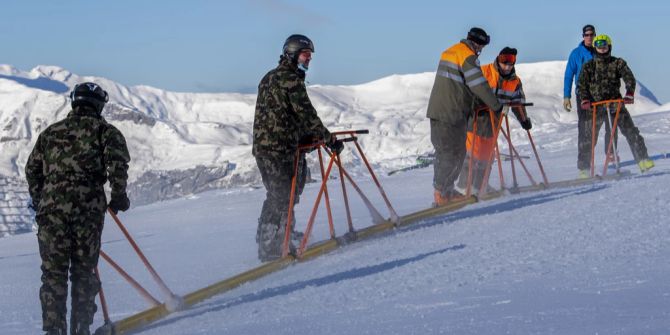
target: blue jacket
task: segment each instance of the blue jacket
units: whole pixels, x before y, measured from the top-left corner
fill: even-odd
[[[570,54],[567,64],[564,77],[564,98],[571,98],[571,90],[573,82],[573,77],[576,84],[579,79],[579,75],[581,71],[582,65],[593,58],[593,54],[591,50],[584,45],[583,40]]]

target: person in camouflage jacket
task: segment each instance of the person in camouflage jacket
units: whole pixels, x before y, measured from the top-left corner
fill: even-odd
[[[600,35],[595,38],[593,43],[596,50],[595,57],[584,64],[579,78],[577,91],[581,100],[581,107],[585,110],[592,110],[591,103],[608,100],[623,99],[620,92],[621,80],[625,83],[626,94],[623,100],[625,104],[632,104],[634,100],[634,93],[636,85],[636,80],[631,70],[623,59],[612,56],[612,45],[611,38],[606,35]],[[617,129],[621,131],[628,143],[635,159],[643,172],[654,166],[653,162],[649,159],[645,142],[638,129],[634,124],[630,114],[625,106],[621,106]],[[601,126],[607,118],[608,109],[612,120],[618,104],[614,103],[607,106],[599,105],[596,112],[596,141]],[[586,129],[587,133],[587,145],[591,148],[595,147],[595,143],[591,143],[593,122],[590,116]],[[579,166],[580,170],[590,169],[590,164]],[[582,161],[590,162],[590,159],[579,159],[580,165]],[[584,154],[590,154],[589,150]]]
[[[96,311],[95,297],[100,288],[100,283],[94,272],[98,262],[105,211],[108,206],[103,186],[108,179],[112,190],[109,206],[114,212],[127,210],[130,204],[126,192],[128,163],[130,159],[125,139],[121,132],[102,118],[101,113],[107,99],[107,93],[93,82],[76,85],[71,94],[73,109],[64,120],[54,123],[40,134],[28,159],[25,170],[33,207],[36,212],[37,234],[41,259],[42,281],[40,292],[43,320],[43,329],[49,334],[66,334],[66,305],[68,288],[67,279],[70,272],[72,307],[70,325],[70,334],[90,334],[89,328]]]
[[[263,77],[258,87],[258,91],[253,128],[253,142],[252,153],[255,157],[267,194],[261,210],[256,237],[259,258],[262,262],[279,258],[287,221],[292,177],[294,172],[294,163],[299,144],[303,141],[322,141],[338,153],[344,145],[332,136],[320,119],[308,96],[304,81],[314,47],[312,41],[303,35],[291,35],[285,42],[278,66]],[[295,203],[298,201],[306,180],[307,170],[305,156],[302,152],[298,159],[298,170]],[[294,231],[292,239],[300,239],[302,234]]]

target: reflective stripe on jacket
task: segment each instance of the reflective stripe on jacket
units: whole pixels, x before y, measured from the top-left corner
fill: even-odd
[[[500,70],[496,62],[494,62],[481,67],[483,74],[490,86],[492,92],[498,99],[502,103],[526,103],[521,81],[514,71],[506,78],[500,75]],[[470,120],[468,127],[468,133],[466,143],[467,150],[472,152],[474,142],[474,150],[473,154],[477,160],[488,160],[495,143],[493,136],[493,130],[488,112],[478,116],[485,119],[478,121],[477,137],[473,133],[473,120]],[[525,107],[512,108],[512,110],[517,119],[521,120],[519,109],[526,115]],[[482,101],[478,101],[476,105],[482,105]],[[480,110],[479,106],[476,110]]]
[[[433,119],[454,124],[465,122],[467,114],[471,112],[473,107],[473,99],[477,97],[494,110],[500,109],[501,105],[491,91],[487,81],[483,74],[473,47],[467,39],[450,47],[442,53],[436,74],[434,85],[432,89],[427,110],[427,117]]]
[[[525,96],[523,92],[520,78],[513,72],[508,78],[503,78],[500,74],[495,62],[493,63],[482,66],[482,71],[484,76],[487,80],[493,92],[501,103],[525,103]]]

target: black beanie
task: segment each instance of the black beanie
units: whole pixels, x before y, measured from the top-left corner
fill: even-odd
[[[467,39],[476,43],[484,46],[489,44],[490,40],[490,36],[482,29],[477,27],[472,27],[468,33],[467,38]]]
[[[595,27],[593,25],[589,24],[588,24],[584,26],[582,30],[583,30],[583,34],[584,34],[588,31],[593,31],[591,32],[595,33]]]
[[[500,51],[499,55],[505,55],[507,54],[512,55],[517,55],[517,50],[518,49],[509,47],[505,47]]]

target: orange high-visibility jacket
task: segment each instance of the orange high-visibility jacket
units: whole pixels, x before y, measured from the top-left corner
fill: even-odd
[[[432,89],[427,110],[427,118],[454,124],[465,124],[466,118],[473,108],[474,97],[478,98],[495,111],[501,108],[501,104],[492,92],[489,85],[481,70],[478,60],[470,41],[466,40],[460,42],[450,47],[442,53],[436,74],[434,85]]]
[[[492,92],[501,103],[525,103],[525,96],[520,78],[514,72],[507,78],[501,77],[496,61],[481,67],[483,74],[490,86]],[[472,119],[469,124],[466,145],[467,150],[471,152],[477,160],[487,160],[494,147],[496,139],[493,138],[493,133],[489,113],[479,114],[478,121],[477,137],[473,133]],[[514,108],[513,111],[517,118],[520,119],[519,109]],[[523,112],[525,116],[525,107],[519,107]],[[481,101],[476,104],[481,106]]]
[[[525,95],[522,89],[521,79],[514,72],[507,78],[503,78],[500,73],[495,61],[493,63],[485,65],[481,67],[484,76],[488,82],[493,92],[501,103],[525,103]]]

